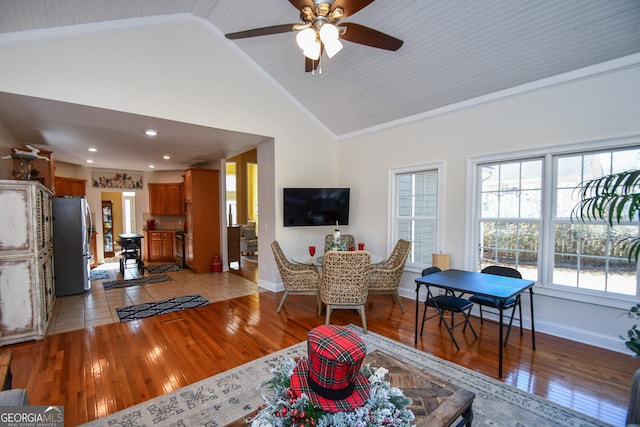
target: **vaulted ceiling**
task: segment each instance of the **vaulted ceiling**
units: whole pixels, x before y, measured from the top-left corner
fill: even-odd
[[[304,72],[304,57],[295,42],[295,32],[224,41],[235,44],[314,116],[337,139],[464,105],[500,91],[505,93],[541,80],[616,60],[627,59],[637,63],[640,50],[640,2],[636,0],[514,0],[508,1],[423,0],[417,1],[377,0],[341,22],[355,22],[401,39],[405,42],[397,52],[391,52],[345,41],[343,50],[332,58],[323,57],[315,74]],[[78,24],[116,23],[126,19],[136,19],[144,26],[145,18],[188,13],[220,31],[211,31],[209,36],[223,38],[223,34],[261,27],[300,22],[300,13],[286,0],[54,0],[2,0],[0,4],[0,44],[5,37],[18,39],[30,31],[63,27],[71,30]],[[8,114],[7,102],[13,100],[6,94],[0,100],[0,119],[17,133],[24,133],[29,120]],[[237,144],[254,145],[262,140],[257,135],[235,135]],[[230,152],[222,146],[220,153]],[[233,135],[224,135],[230,141]]]

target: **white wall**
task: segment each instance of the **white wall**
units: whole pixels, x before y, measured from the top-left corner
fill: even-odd
[[[500,100],[422,120],[371,134],[354,137],[339,143],[339,184],[356,189],[352,203],[353,233],[366,243],[370,251],[388,255],[394,243],[388,233],[388,174],[390,168],[440,161],[445,163],[445,203],[443,252],[451,254],[452,268],[473,268],[464,258],[468,235],[465,225],[465,215],[467,211],[467,158],[480,155],[498,153],[632,135],[640,135],[640,65],[632,68]],[[631,322],[621,314],[623,310],[538,295],[535,299],[537,330],[625,352],[623,342],[617,336],[626,332]],[[415,298],[415,274],[405,273],[402,283],[402,295]]]
[[[472,156],[640,133],[639,109],[640,71],[634,68],[476,106],[338,142],[329,137],[305,111],[210,26],[190,21],[106,33],[39,41],[39,35],[48,36],[47,31],[34,32],[32,42],[0,44],[0,91],[52,99],[202,125],[269,136],[274,139],[258,146],[260,197],[260,285],[272,289],[278,288],[279,280],[268,244],[276,238],[288,254],[304,251],[311,242],[320,245],[330,228],[282,228],[282,188],[288,186],[347,186],[352,188],[351,225],[342,231],[354,234],[374,253],[388,254],[392,243],[387,232],[388,168],[434,161],[445,161],[445,232],[443,250],[452,254],[452,267],[464,268],[466,192],[465,184],[467,159]],[[540,296],[536,300],[537,329],[618,350],[623,344],[616,338],[627,326],[618,310]],[[404,296],[413,296],[415,274],[404,274],[402,289]],[[200,37],[204,31],[216,37]],[[210,52],[210,56],[199,54],[202,50]]]
[[[266,143],[273,153],[265,157],[275,162],[266,169],[275,172],[271,189],[260,184],[261,199],[271,197],[273,212],[266,212],[266,203],[260,206],[261,226],[272,230],[286,252],[293,253],[307,246],[308,236],[298,239],[297,234],[284,229],[275,218],[281,218],[282,188],[286,186],[330,186],[336,184],[337,144],[291,97],[265,77],[264,72],[249,63],[245,56],[216,29],[197,20],[182,17],[173,22],[135,29],[125,29],[99,34],[85,34],[77,38],[71,36],[49,39],[50,31],[27,32],[31,39],[22,43],[0,44],[0,63],[5,65],[0,76],[0,91],[39,97],[185,122],[199,125],[269,136],[273,138],[273,144]],[[275,289],[280,281],[267,239],[260,239],[259,252],[266,254],[259,264],[271,274],[260,274],[260,285]],[[264,222],[270,216],[273,223]],[[307,234],[318,234],[316,229]]]
[[[0,157],[3,157],[12,154],[12,148],[18,148],[23,147],[23,144],[17,140],[13,134],[7,129],[4,123],[0,122]],[[13,169],[13,163],[12,159],[0,159],[0,179],[11,179],[12,175],[11,173]]]

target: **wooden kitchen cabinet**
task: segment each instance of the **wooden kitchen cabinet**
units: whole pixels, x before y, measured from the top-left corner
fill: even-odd
[[[0,210],[0,224],[9,225],[0,228],[0,345],[44,338],[50,321],[55,300],[55,284],[53,264],[53,238],[51,196],[50,191],[36,181],[0,181],[0,205],[12,207]]]
[[[186,220],[187,227],[185,234],[185,259],[187,266],[197,273],[209,272],[211,261],[214,255],[221,256],[220,226],[219,175],[219,171],[206,169],[193,168],[185,171],[184,182]]]
[[[86,196],[86,180],[82,179],[70,178],[55,176],[55,196]]]
[[[150,213],[153,215],[179,215],[183,213],[182,183],[167,183],[169,184],[152,183],[148,184],[149,194],[149,203]]]
[[[183,179],[183,183],[184,199],[185,203],[191,203],[192,201],[192,188],[193,190],[192,175],[191,170],[186,170]]]
[[[194,261],[193,252],[193,240],[192,235],[188,234],[185,234],[184,237],[184,256],[185,264],[189,266],[189,265],[193,265]]]
[[[175,236],[173,232],[169,231],[153,231],[149,230],[145,233],[147,234],[145,239],[147,243],[147,256],[148,261],[173,261],[175,256],[174,251],[174,244]]]

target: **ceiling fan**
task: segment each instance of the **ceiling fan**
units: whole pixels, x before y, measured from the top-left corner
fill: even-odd
[[[302,23],[285,24],[259,28],[226,34],[227,38],[232,40],[237,39],[269,35],[294,31],[298,31],[296,39],[305,56],[305,72],[314,71],[318,66],[321,55],[325,50],[330,59],[343,48],[340,39],[372,47],[393,51],[397,50],[402,46],[403,41],[374,29],[354,23],[338,23],[341,19],[354,14],[373,2],[375,0],[288,0],[294,7],[299,10]]]

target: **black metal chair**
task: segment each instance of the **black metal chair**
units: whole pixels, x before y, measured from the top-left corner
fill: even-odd
[[[509,299],[505,302],[503,309],[507,309],[512,308],[509,324],[504,342],[504,346],[506,346],[508,341],[510,332],[514,317],[516,306],[519,310],[520,335],[523,336],[522,325],[522,310],[520,302],[520,294],[517,297]],[[520,272],[514,268],[494,265],[483,268],[480,273],[489,274],[520,279],[522,279],[522,276]],[[498,301],[496,299],[479,295],[473,295],[468,299],[479,306],[481,323],[483,325],[483,307],[489,307],[499,309]]]
[[[425,300],[425,306],[423,314],[422,324],[420,334],[422,337],[425,321],[439,316],[440,322],[440,326],[443,322],[455,346],[459,350],[459,346],[453,334],[453,329],[459,326],[463,326],[463,333],[468,325],[476,339],[477,335],[472,325],[469,321],[469,316],[473,303],[468,299],[457,297],[451,294],[439,295],[432,295],[430,287],[427,287],[427,296]],[[441,271],[439,267],[430,267],[422,271],[422,277]],[[462,322],[454,323],[454,313],[461,313],[464,318]],[[427,311],[429,307],[435,308],[436,313],[427,318]],[[451,312],[451,323],[447,322],[444,312]]]
[[[129,268],[128,263],[129,260],[135,260],[135,266],[138,270],[140,275],[144,273],[144,264],[142,257],[141,238],[119,238],[118,243],[122,249],[120,255],[120,271],[124,276],[125,269]]]

